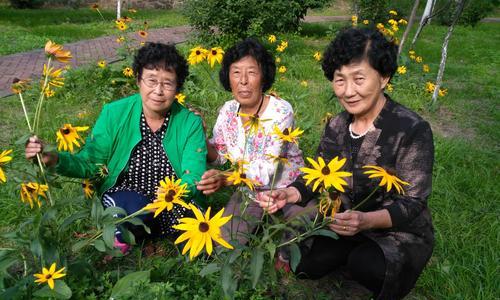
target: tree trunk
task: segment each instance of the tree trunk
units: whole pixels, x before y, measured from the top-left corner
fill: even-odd
[[[121,0],[117,0],[117,20],[121,18]]]
[[[435,2],[435,0],[427,0],[427,2],[423,13],[421,19],[419,26],[416,32],[411,44],[411,48],[413,48],[415,44],[417,39],[421,32],[423,28],[429,21],[430,20],[433,9]]]
[[[436,80],[435,89],[432,96],[432,104],[434,105],[436,104],[439,91],[441,85],[444,72],[446,63],[447,56],[447,52],[448,44],[455,26],[463,11],[464,6],[466,0],[459,0],[456,8],[453,20],[451,24],[445,37],[444,42],[442,48],[442,55],[439,69]]]
[[[398,58],[403,50],[404,44],[411,29],[413,25],[415,18],[417,9],[419,5],[420,0],[415,0],[414,6],[413,6],[410,17],[408,23],[399,45],[398,52]]]

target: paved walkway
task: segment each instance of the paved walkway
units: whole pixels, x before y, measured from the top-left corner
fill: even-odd
[[[14,78],[26,79],[41,76],[43,64],[46,60],[43,49],[3,56],[0,56],[0,98],[12,94],[10,88]],[[108,36],[66,44],[63,46],[72,52],[73,58],[71,61],[71,67],[77,67],[89,63],[94,63],[102,59],[108,62],[112,62],[117,60],[116,49],[119,45],[116,42],[116,36]],[[148,41],[168,43],[180,43],[185,41],[191,29],[188,25],[170,28],[154,29],[148,31]],[[350,16],[305,16],[305,22],[318,22],[341,21],[350,20]],[[500,18],[485,18],[482,22],[500,22]]]

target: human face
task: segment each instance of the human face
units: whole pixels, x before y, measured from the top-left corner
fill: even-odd
[[[251,56],[246,56],[231,64],[229,70],[229,78],[231,90],[233,95],[243,108],[251,109],[258,106],[260,102],[262,94],[262,81],[263,77],[261,68],[256,60]]]
[[[176,89],[168,90],[165,87],[165,83],[173,84],[176,88],[177,85],[175,72],[162,69],[148,69],[144,68],[142,72],[142,76],[138,81],[140,93],[142,100],[143,110],[146,116],[165,116],[165,114],[170,108],[175,99]],[[147,86],[145,81],[153,79],[164,84],[159,84],[153,88]]]
[[[390,78],[381,76],[369,63],[366,59],[359,62],[354,62],[344,66],[334,72],[334,76],[332,82],[333,89],[340,102],[347,112],[357,117],[366,117],[378,115],[384,102],[383,90],[388,82]]]

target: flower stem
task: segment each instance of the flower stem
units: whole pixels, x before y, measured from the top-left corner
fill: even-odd
[[[35,114],[34,124],[33,131],[36,134],[38,130],[39,126],[39,122],[41,113],[42,106],[45,94],[45,90],[47,86],[50,73],[50,69],[51,57],[49,57],[47,62],[45,78],[44,79],[44,83],[43,83],[36,109]]]
[[[381,186],[377,186],[368,196],[359,203],[352,208],[352,210],[356,210],[358,208],[366,202],[380,187]]]
[[[20,93],[18,94],[20,99],[23,110],[24,115],[29,129],[30,133],[33,133],[33,128],[31,126],[27,112],[22,95],[22,93]]]
[[[216,87],[218,84],[214,79],[212,76],[212,74],[208,71],[207,67],[203,64],[202,63],[203,68],[207,73],[214,84]]]

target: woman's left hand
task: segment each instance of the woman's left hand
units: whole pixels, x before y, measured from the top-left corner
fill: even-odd
[[[369,229],[368,219],[365,212],[357,211],[353,211],[349,210],[342,213],[337,213],[332,221],[329,225],[330,229],[340,235],[348,236],[352,236],[363,230]]]

